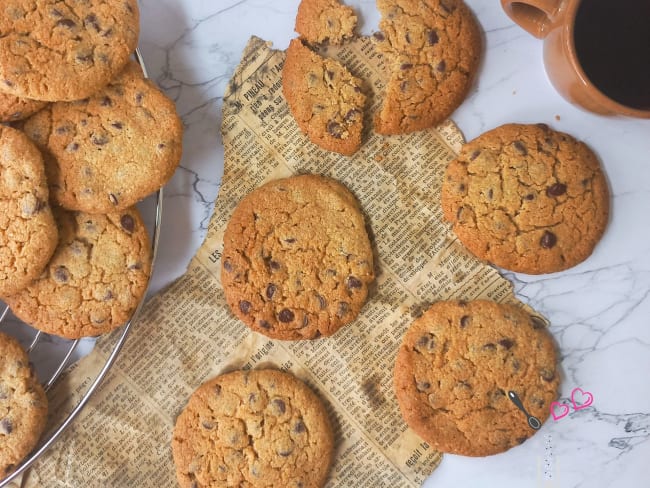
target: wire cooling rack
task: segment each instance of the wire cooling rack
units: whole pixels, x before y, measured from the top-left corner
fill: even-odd
[[[101,370],[90,384],[75,407],[59,425],[51,427],[49,431],[43,436],[35,449],[12,474],[5,478],[0,480],[0,488],[4,487],[22,474],[42,455],[56,442],[59,437],[72,423],[88,402],[117,358],[120,351],[137,317],[144,302],[144,297],[128,321],[122,326],[121,333],[115,340],[112,351]],[[49,342],[55,342],[64,346],[58,348],[59,354],[54,360],[54,364],[48,364],[46,377],[39,376],[46,392],[50,390],[64,370],[72,363],[71,359],[80,344],[80,340],[66,340],[54,337],[26,326],[21,326],[21,338],[23,333],[31,336],[31,342],[27,349],[31,360],[34,356],[34,352],[40,347],[44,347]],[[152,263],[151,274],[153,274],[154,266],[157,253],[162,215],[163,189],[161,188],[155,197],[155,219],[153,225],[151,244],[152,248]],[[10,315],[9,307],[0,304],[0,330],[7,329]],[[145,77],[149,77],[140,51],[136,49],[135,56],[143,71]],[[34,366],[39,370],[41,365],[35,362]]]

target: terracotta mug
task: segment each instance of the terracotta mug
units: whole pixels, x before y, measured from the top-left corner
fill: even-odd
[[[537,38],[544,39],[544,61],[547,74],[551,82],[559,93],[570,102],[595,113],[609,115],[615,114],[643,118],[650,118],[650,107],[646,101],[639,106],[620,103],[604,93],[591,82],[584,70],[576,51],[576,44],[574,39],[576,15],[581,4],[582,0],[501,0],[502,8],[516,23]],[[633,66],[650,62],[642,57]],[[611,1],[611,8],[618,8],[617,1]],[[637,5],[641,5],[647,0],[640,0]],[[583,0],[588,3],[594,0]],[[602,35],[612,35],[610,32]],[[592,7],[585,4],[585,8]],[[640,10],[648,7],[642,6]],[[647,77],[647,71],[643,74]]]

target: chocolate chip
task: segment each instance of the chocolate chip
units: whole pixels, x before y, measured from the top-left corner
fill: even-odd
[[[294,320],[295,316],[294,312],[290,310],[285,308],[280,311],[278,315],[278,318],[281,322],[286,323],[291,322]]]
[[[519,444],[523,444],[527,439],[527,437],[520,437],[516,439],[517,443]]]
[[[250,312],[252,305],[249,301],[243,300],[239,302],[239,308],[242,313],[247,314]]]
[[[65,149],[69,152],[74,152],[78,150],[79,148],[79,144],[75,142],[68,144],[67,148]]]
[[[407,31],[405,34],[405,41],[409,44],[411,43],[411,39],[409,34]]]
[[[520,367],[520,363],[517,359],[513,359],[512,362],[512,368],[514,372],[519,371]]]
[[[509,349],[513,347],[514,343],[514,341],[510,339],[506,338],[506,339],[499,340],[498,343],[500,345],[506,349]]]
[[[338,309],[336,313],[337,318],[341,318],[343,317],[348,313],[349,309],[349,304],[346,302],[339,302]]]
[[[482,346],[482,350],[491,352],[496,350],[496,345],[493,343],[487,343]]]
[[[104,37],[111,37],[113,32],[111,27],[101,34],[103,38]]]
[[[101,146],[106,144],[110,141],[109,140],[108,136],[104,134],[96,135],[98,134],[93,134],[92,138],[91,136],[91,141],[93,144]]]
[[[432,352],[436,347],[436,337],[432,334],[427,334],[420,337],[417,341],[415,345],[419,351],[423,351]]]
[[[100,104],[102,106],[112,106],[112,101],[109,96],[105,96],[101,99]]]
[[[60,283],[64,283],[68,282],[70,278],[70,274],[66,267],[62,266],[58,266],[55,270],[53,274],[54,279]]]
[[[343,127],[337,122],[333,120],[330,120],[327,124],[327,130],[330,135],[335,138],[342,138],[343,132]]]
[[[269,283],[266,290],[266,295],[269,300],[272,300],[275,293],[277,289],[276,285],[272,283]]]
[[[87,63],[92,61],[93,59],[93,54],[91,53],[89,54],[77,54],[76,59],[78,61],[82,63]]]
[[[467,327],[471,322],[471,317],[466,315],[464,316],[462,316],[460,320],[460,327],[463,328]]]
[[[346,121],[351,122],[355,120],[361,113],[361,111],[355,108],[356,109],[350,109],[344,117]]]
[[[400,69],[403,70],[407,70],[413,68],[413,64],[409,63],[403,63],[400,65]]]
[[[52,16],[56,18],[62,17],[64,15],[57,9],[54,8],[50,10],[51,17]]]
[[[531,316],[531,324],[534,330],[535,329],[541,329],[545,328],[545,324],[543,320],[538,317],[534,316]]]
[[[524,197],[525,199],[530,201],[534,199],[535,198],[534,194],[529,194]]]
[[[285,413],[286,411],[286,406],[285,402],[281,399],[280,398],[276,398],[271,401],[271,403],[273,408],[276,413],[277,414],[281,415]]]
[[[423,381],[419,381],[417,382],[416,383],[416,389],[421,392],[424,392],[430,389],[431,385],[429,382]]]
[[[60,26],[68,28],[72,28],[76,26],[76,23],[72,20],[67,18],[59,20],[56,24],[56,26]]]
[[[294,238],[288,238],[283,240],[285,241],[283,242],[290,244],[292,244],[296,242],[296,239]]]
[[[233,269],[232,265],[230,261],[226,259],[226,260],[223,261],[223,266],[224,270],[230,273]]]
[[[4,79],[3,82],[6,86],[11,87],[15,86],[13,85],[15,84],[11,81],[7,79]]]
[[[113,122],[112,124],[111,122],[111,126],[118,130],[123,128],[123,124],[120,122]]]
[[[557,238],[555,234],[549,231],[545,231],[545,232],[540,240],[540,244],[542,248],[549,249],[553,248],[556,244],[557,242]]]
[[[378,32],[373,33],[373,37],[378,41],[384,41],[385,39],[385,35],[380,31],[376,31]]]
[[[274,271],[280,270],[281,266],[278,262],[271,260],[269,263],[269,268]]]
[[[327,307],[327,303],[326,299],[322,296],[321,295],[317,295],[317,297],[321,311]]]
[[[109,301],[114,298],[112,291],[110,290],[106,290],[105,295],[104,293],[103,300],[105,301]]]
[[[407,80],[403,80],[400,85],[400,89],[402,92],[406,92],[408,89],[410,85],[410,84]]]
[[[329,71],[326,72],[329,79],[332,80],[334,79],[335,75],[336,74],[332,71],[327,70]]]
[[[111,192],[108,196],[110,202],[114,205],[118,205],[118,200],[116,196],[112,193]]]
[[[202,423],[203,428],[207,430],[211,430],[214,429],[215,425],[214,423],[207,421],[203,420]]]
[[[470,156],[470,161],[472,161],[474,160],[480,155],[481,151],[477,150],[475,150]]]
[[[453,2],[453,0],[441,0],[440,3],[440,7],[448,14],[452,13],[456,8],[456,6]]]
[[[287,457],[291,455],[293,451],[293,449],[291,448],[286,448],[284,449],[278,449],[277,454],[282,457]]]
[[[517,152],[522,155],[527,155],[528,153],[527,149],[523,142],[522,142],[518,140],[514,142],[514,146]]]
[[[68,128],[65,126],[61,126],[56,129],[55,132],[60,135],[65,133],[68,132]]]
[[[546,191],[547,196],[551,197],[555,197],[560,196],[566,193],[567,187],[565,184],[559,183],[555,183],[547,188]]]
[[[259,322],[259,326],[264,329],[269,330],[271,327],[270,323],[268,321],[264,320],[260,320]]]
[[[135,222],[132,216],[128,214],[123,214],[120,219],[120,223],[122,227],[126,232],[131,233],[133,232],[135,226]]]
[[[440,72],[445,72],[446,68],[446,62],[443,60],[439,62],[436,69]]]
[[[308,326],[309,322],[309,318],[306,314],[305,316],[304,314],[302,322],[302,327],[300,328],[304,328]]]
[[[303,433],[307,430],[306,429],[304,422],[302,420],[298,420],[294,425],[293,432],[296,433]]]
[[[549,369],[544,368],[540,370],[540,375],[544,381],[550,382],[551,381],[555,378],[555,373],[554,371]]]
[[[96,17],[94,14],[90,14],[84,19],[84,23],[85,25],[89,25],[91,26],[98,32],[101,30]]]
[[[136,104],[140,105],[144,97],[144,94],[140,92],[136,94],[135,99]]]
[[[459,192],[463,193],[465,190],[465,185],[461,183],[458,187],[459,191]]]
[[[347,277],[346,283],[347,287],[351,289],[357,289],[362,287],[362,282],[357,278],[351,275]]]
[[[128,266],[129,271],[130,270],[139,270],[142,268],[142,264],[138,262],[135,263]]]
[[[157,146],[158,149],[161,150],[165,148],[167,146],[163,143],[159,143]]]
[[[214,392],[216,396],[220,396],[222,391],[222,389],[221,385],[217,384],[214,387]]]
[[[0,433],[4,434],[5,435],[10,435],[13,430],[13,425],[11,421],[7,418],[3,418],[0,422]]]
[[[488,199],[493,199],[493,189],[490,188],[488,191]]]
[[[432,30],[428,31],[427,37],[429,45],[434,45],[438,43],[439,41],[439,37],[436,31],[435,30]]]

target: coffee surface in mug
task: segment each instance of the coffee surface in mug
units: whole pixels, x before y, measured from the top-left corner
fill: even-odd
[[[576,55],[587,77],[606,96],[623,105],[638,109],[650,109],[650,0],[582,0],[575,17],[574,36]]]

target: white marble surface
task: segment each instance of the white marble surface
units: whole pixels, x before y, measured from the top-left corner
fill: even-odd
[[[598,154],[608,176],[612,195],[612,217],[604,238],[588,261],[566,272],[543,276],[507,275],[515,283],[518,296],[550,319],[562,356],[563,381],[562,396],[565,401],[576,386],[593,393],[593,405],[554,422],[551,418],[534,438],[506,453],[488,458],[469,458],[447,455],[424,487],[650,487],[650,267],[650,121],[609,118],[588,114],[568,104],[554,92],[543,71],[541,43],[514,25],[501,10],[498,1],[468,0],[485,31],[485,58],[471,96],[452,116],[468,139],[505,122],[543,122],[586,141]],[[182,165],[166,189],[162,237],[152,289],[157,290],[181,274],[202,241],[223,172],[223,152],[220,135],[221,102],[224,89],[249,37],[253,34],[273,42],[276,48],[285,48],[294,35],[293,22],[299,0],[142,0],[141,48],[152,78],[175,100],[186,127]],[[379,17],[373,0],[346,1],[360,11],[362,33],[376,31]]]

